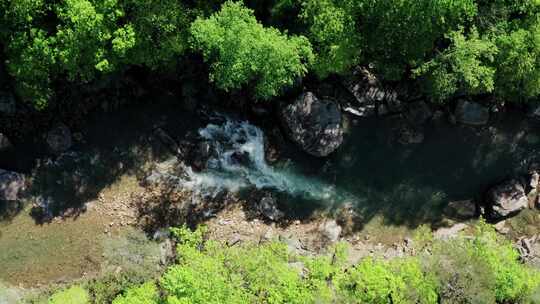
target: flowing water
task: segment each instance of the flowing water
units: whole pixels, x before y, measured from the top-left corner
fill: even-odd
[[[213,152],[208,164],[208,170],[201,173],[190,172],[186,186],[211,191],[223,189],[236,191],[248,188],[259,188],[272,189],[282,194],[281,200],[289,207],[301,211],[323,208],[331,210],[344,203],[352,203],[367,221],[376,216],[382,216],[387,224],[415,226],[424,223],[436,223],[441,220],[442,210],[449,201],[477,199],[487,187],[507,176],[525,171],[530,164],[538,161],[537,155],[540,150],[539,122],[525,118],[521,115],[510,113],[499,119],[495,118],[488,127],[472,127],[453,125],[444,121],[433,122],[424,127],[425,140],[422,144],[404,145],[399,143],[396,134],[403,121],[399,118],[353,120],[344,145],[328,159],[318,159],[305,154],[292,145],[284,148],[284,161],[271,165],[266,163],[264,155],[264,134],[262,130],[246,121],[227,120],[221,124],[210,124],[199,130],[200,136],[211,144]]]

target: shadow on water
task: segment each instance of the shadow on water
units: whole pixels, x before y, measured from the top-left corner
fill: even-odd
[[[455,125],[444,122],[433,122],[424,127],[425,140],[422,144],[405,145],[398,143],[396,132],[404,122],[399,118],[359,120],[355,122],[345,143],[336,153],[326,160],[317,159],[301,154],[294,149],[289,150],[288,156],[293,160],[287,164],[304,175],[334,187],[333,192],[341,198],[321,201],[314,208],[326,205],[331,210],[337,210],[339,205],[350,202],[360,216],[359,230],[374,217],[382,216],[384,225],[405,226],[414,228],[421,224],[429,224],[436,227],[442,224],[444,207],[450,202],[471,199],[480,199],[480,195],[492,184],[513,174],[522,173],[532,164],[538,161],[537,155],[540,150],[539,122],[526,119],[522,114],[507,113],[504,118],[493,122],[487,127],[471,127]],[[310,208],[310,203],[301,201],[295,209]]]
[[[415,227],[421,224],[440,225],[443,219],[443,210],[449,201],[476,199],[490,185],[508,176],[525,170],[533,162],[540,149],[540,122],[525,119],[522,115],[509,113],[485,127],[467,127],[441,122],[433,122],[423,127],[425,139],[421,144],[403,145],[398,142],[397,131],[404,122],[401,118],[369,119],[354,121],[344,144],[335,154],[325,159],[318,159],[308,156],[289,143],[283,148],[285,161],[264,169],[269,172],[290,173],[286,185],[294,185],[309,195],[289,195],[281,189],[277,195],[279,207],[294,219],[304,219],[318,212],[338,210],[340,205],[350,203],[360,216],[356,229],[361,230],[364,224],[376,217],[381,217],[384,225]],[[109,114],[95,114],[83,127],[82,139],[74,146],[73,151],[53,161],[42,161],[34,171],[34,178],[30,192],[41,206],[32,210],[37,223],[43,223],[53,216],[76,217],[85,211],[84,203],[97,198],[100,191],[125,174],[141,175],[147,161],[163,161],[172,154],[152,135],[157,125],[178,139],[188,132],[195,132],[202,127],[200,118],[183,110],[179,103],[138,103]],[[23,209],[20,205],[0,209],[0,221],[12,217]],[[244,168],[235,168],[236,172],[243,172]]]
[[[178,103],[168,101],[147,103],[137,103],[110,113],[96,113],[80,128],[83,132],[81,137],[70,151],[57,158],[42,158],[32,171],[32,181],[28,191],[34,203],[31,214],[39,224],[47,222],[55,216],[70,217],[76,218],[86,210],[85,203],[98,198],[99,192],[113,183],[124,174],[141,175],[145,162],[165,160],[171,154],[153,135],[155,128],[161,127],[174,134],[183,134],[188,130],[196,130],[198,123],[191,115],[182,110]],[[9,208],[0,209],[0,221],[14,216],[23,209],[22,204],[8,204]],[[18,153],[27,154],[33,157],[23,158],[33,162],[36,155],[43,156],[42,151],[28,150],[24,145]],[[26,168],[27,163],[21,165]]]

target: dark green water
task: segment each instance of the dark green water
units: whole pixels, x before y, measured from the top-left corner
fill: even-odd
[[[382,215],[387,224],[415,226],[424,223],[437,223],[441,218],[441,210],[450,201],[478,199],[487,187],[513,174],[522,173],[532,164],[538,160],[540,148],[540,123],[526,118],[521,114],[506,113],[501,119],[494,118],[490,125],[483,127],[471,127],[450,124],[444,120],[429,123],[423,127],[425,139],[421,144],[402,145],[397,141],[396,130],[403,122],[401,118],[369,119],[356,121],[351,128],[343,146],[326,161],[309,157],[292,149],[288,154],[294,167],[303,174],[335,186],[337,192],[352,195],[356,201],[356,205],[366,221],[377,215]]]

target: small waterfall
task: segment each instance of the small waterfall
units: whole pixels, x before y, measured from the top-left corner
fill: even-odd
[[[237,121],[227,120],[222,125],[210,124],[199,131],[199,135],[212,146],[212,154],[207,163],[207,170],[198,173],[188,169],[188,180],[183,185],[191,189],[216,192],[221,190],[236,191],[252,187],[259,189],[271,189],[291,195],[308,199],[323,201],[334,201],[338,196],[334,186],[322,183],[321,181],[296,174],[292,170],[274,168],[266,163],[264,149],[264,135],[261,129],[245,121]]]

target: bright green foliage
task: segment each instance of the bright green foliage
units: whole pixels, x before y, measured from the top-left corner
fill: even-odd
[[[288,36],[281,33],[276,29],[263,27],[255,18],[252,11],[246,8],[240,3],[226,2],[219,12],[206,19],[198,18],[191,26],[193,49],[202,52],[205,60],[211,64],[211,79],[220,88],[225,90],[238,89],[249,84],[253,84],[255,96],[260,99],[268,99],[277,95],[285,88],[292,85],[296,79],[305,75],[313,57],[310,43],[304,36]]]
[[[364,56],[368,62],[375,63],[377,70],[385,75],[388,79],[395,80],[402,79],[408,67],[416,68],[432,54],[438,40],[443,38],[445,34],[452,30],[456,30],[474,17],[478,11],[474,0],[418,0],[414,1],[404,0],[362,0],[354,1],[359,17],[361,34],[365,41],[363,45]]]
[[[158,291],[155,284],[150,282],[137,287],[132,288],[128,290],[125,294],[116,298],[111,304],[155,304],[159,303],[159,296]]]
[[[496,70],[493,66],[494,58],[497,52],[496,46],[490,41],[486,39],[481,39],[477,31],[473,29],[469,37],[465,37],[462,31],[456,31],[449,34],[448,37],[451,42],[450,47],[445,50],[432,60],[424,64],[419,68],[415,70],[415,75],[426,75],[428,79],[429,93],[433,100],[443,102],[449,99],[457,92],[468,94],[491,93],[494,89],[495,74]]]
[[[497,72],[497,95],[513,100],[535,97],[540,95],[540,23],[535,20],[524,27],[519,27],[506,33],[494,35],[493,39],[499,49],[499,53],[496,62],[498,63]]]
[[[392,272],[384,262],[369,258],[362,261],[350,270],[338,280],[339,288],[345,301],[351,303],[371,303],[376,304],[403,303],[404,300],[403,295],[405,288],[404,282]]]
[[[115,69],[114,62],[110,53],[109,46],[113,37],[113,33],[116,28],[115,24],[117,19],[123,16],[123,12],[119,8],[116,0],[95,1],[85,0],[65,0],[61,6],[57,7],[57,14],[61,22],[56,34],[58,53],[58,60],[64,70],[68,73],[68,77],[72,80],[80,80],[84,82],[92,80],[97,72],[110,72]],[[131,44],[124,44],[128,46]]]
[[[278,243],[270,243],[264,246],[224,247],[213,241],[200,242],[200,231],[193,234],[187,233],[186,229],[176,231],[175,235],[182,235],[187,238],[178,245],[179,265],[171,267],[163,277],[161,283],[167,294],[167,303],[293,303],[313,303],[311,293],[296,270],[290,267],[288,263],[290,258],[285,245]]]
[[[311,0],[304,3],[301,17],[309,26],[309,37],[315,48],[317,55],[314,67],[315,72],[322,78],[326,77],[331,73],[343,73],[359,62],[361,47],[360,36],[356,33],[360,30],[356,27],[354,12],[352,10],[352,5],[347,1],[325,0]]]
[[[529,298],[540,285],[540,275],[536,270],[527,267],[519,262],[519,255],[509,242],[497,235],[493,228],[484,222],[479,222],[473,239],[461,237],[448,241],[437,241],[433,246],[433,254],[429,259],[426,269],[433,271],[440,283],[440,289],[439,294],[445,299],[451,303],[519,303]]]
[[[90,303],[89,298],[87,291],[80,286],[74,285],[68,289],[58,292],[52,295],[48,302],[50,304],[86,304]]]
[[[351,269],[346,272],[339,275],[337,280],[338,284],[338,290],[344,302],[351,303],[373,303],[378,304],[403,303],[412,304],[416,303],[429,304],[433,304],[438,303],[437,284],[434,278],[424,273],[421,265],[418,259],[414,258],[404,259],[398,259],[388,262],[367,258]]]
[[[156,287],[153,281],[132,287],[114,300],[112,304],[155,304],[160,303],[175,304],[268,303],[272,304],[289,303],[427,304],[446,303],[529,303],[534,293],[540,286],[540,272],[519,262],[517,253],[509,241],[498,236],[492,227],[481,221],[472,237],[459,236],[450,240],[434,240],[424,227],[416,239],[417,255],[404,258],[395,258],[388,260],[365,258],[355,265],[348,265],[345,244],[338,244],[329,250],[328,255],[298,257],[289,252],[285,244],[274,242],[259,244],[243,244],[230,247],[214,241],[205,240],[205,228],[200,228],[192,232],[185,227],[172,229],[173,236],[178,239],[178,261],[167,270]],[[80,293],[85,291],[79,287],[72,287]]]
[[[179,0],[125,0],[121,2],[123,7],[126,12],[129,23],[129,33],[120,33],[120,37],[128,35],[129,39],[123,39],[134,43],[127,59],[128,63],[147,66],[153,69],[166,67],[177,61],[187,48],[190,21],[188,11]]]
[[[10,73],[18,80],[16,88],[18,95],[24,100],[34,104],[36,108],[41,109],[45,107],[52,94],[50,86],[52,80],[51,75],[56,63],[56,50],[54,46],[55,42],[53,38],[48,37],[45,31],[38,29],[32,29],[28,32],[18,32],[13,36],[8,49],[8,55],[11,59],[7,66]]]

